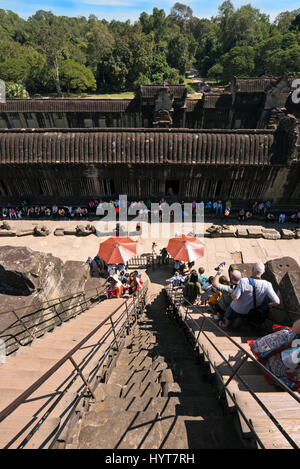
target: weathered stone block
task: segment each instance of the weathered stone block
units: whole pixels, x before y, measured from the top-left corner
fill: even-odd
[[[255,227],[249,227],[248,229],[247,227],[248,237],[251,238],[261,238],[262,236],[262,232],[261,228]]]
[[[238,270],[242,273],[242,277],[250,277],[252,274],[252,268],[253,264],[251,263],[244,263],[240,264],[232,264],[230,265],[228,270],[229,274],[234,270]]]
[[[65,231],[64,229],[64,234],[67,235],[74,235],[74,237],[77,233],[77,232],[74,228],[73,230],[71,229],[66,229]]]
[[[0,229],[11,230],[11,227],[6,221],[2,221],[4,222],[0,225]]]
[[[236,232],[237,237],[242,238],[248,238],[248,232],[246,228],[238,228]]]
[[[214,233],[213,231],[210,235],[210,237],[214,238],[218,238],[222,236],[222,232],[216,231]]]
[[[17,232],[16,235],[19,237],[25,236],[34,235],[34,230],[30,229],[28,230],[22,230]]]
[[[49,229],[45,226],[39,226],[39,225],[34,228],[34,235],[37,236],[48,236],[50,233]]]
[[[223,226],[222,237],[225,238],[235,238],[236,234],[235,235],[236,230],[230,226]]]
[[[280,234],[281,232],[281,238],[284,239],[291,239],[295,238],[295,233],[291,230],[285,229],[281,229]]]
[[[279,232],[275,229],[262,229],[262,235],[264,239],[275,240],[280,239],[281,237]]]
[[[295,272],[299,272],[299,266],[297,262],[293,258],[289,257],[281,257],[283,258],[274,259],[267,262],[265,266],[266,268],[263,278],[271,282],[276,292],[278,292],[280,283],[282,279],[287,272],[293,273]]]
[[[4,237],[10,236],[8,237],[15,236],[16,236],[16,231],[9,230],[5,229],[0,229],[0,236],[2,237],[6,236]]]
[[[220,232],[222,229],[222,227],[218,225],[212,225],[208,228],[207,228],[206,232],[208,233],[212,233],[218,231]]]
[[[56,230],[55,228],[54,235],[57,236],[64,236],[64,229],[62,228],[57,228]]]
[[[292,322],[300,318],[300,271],[296,272],[287,272],[282,279],[280,283],[279,288],[284,305]]]

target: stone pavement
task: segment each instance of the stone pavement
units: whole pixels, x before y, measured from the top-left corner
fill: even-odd
[[[293,257],[300,265],[300,240],[296,239],[286,240],[282,239],[276,240],[237,238],[204,238],[206,248],[204,257],[196,262],[196,267],[203,265],[206,267],[206,272],[210,273],[217,264],[225,260],[228,266],[230,263],[251,262],[259,260],[265,262],[268,260],[285,256]],[[60,257],[63,261],[70,260],[86,261],[89,256],[94,257],[98,252],[100,242],[107,238],[102,238],[91,235],[83,238],[74,236],[69,236],[57,237],[53,235],[54,229],[59,226],[73,228],[79,221],[48,221],[43,222],[52,232],[49,236],[40,238],[31,236],[25,237],[20,237],[0,238],[0,246],[26,246],[34,250],[45,252],[50,252],[55,256]],[[151,248],[153,239],[149,238],[145,239],[135,236],[131,237],[137,240],[137,254],[152,253]],[[13,229],[22,224],[22,229],[32,226],[33,222],[22,220],[9,222]],[[167,246],[168,239],[155,239],[157,246],[157,254],[161,248]],[[205,229],[209,227],[212,223],[205,223]],[[248,225],[242,225],[244,229]],[[237,224],[235,228],[239,228]]]

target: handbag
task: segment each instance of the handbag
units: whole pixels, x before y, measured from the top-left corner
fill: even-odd
[[[250,323],[258,324],[262,324],[265,320],[267,316],[268,306],[264,303],[258,307],[257,308],[256,297],[256,291],[255,284],[254,280],[251,277],[247,279],[253,288],[253,296],[254,308],[250,310],[248,314],[248,318]]]

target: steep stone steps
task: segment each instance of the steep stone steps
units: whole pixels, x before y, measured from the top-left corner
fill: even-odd
[[[243,448],[243,444],[234,427],[233,416],[227,414],[227,408],[216,398],[217,390],[208,382],[206,369],[196,360],[193,352],[188,345],[184,334],[165,314],[165,297],[161,286],[155,285],[155,295],[147,309],[146,313],[140,316],[116,362],[116,366],[110,376],[107,383],[101,383],[96,390],[96,400],[91,402],[90,411],[85,414],[77,430],[78,438],[68,442],[65,446],[81,449],[93,448],[120,449],[189,449]]]
[[[15,353],[7,357],[5,363],[1,365],[0,374],[0,410],[4,409],[65,355],[117,307],[122,304],[124,300],[111,300],[96,306],[86,311],[81,315],[65,323],[32,342],[30,346],[22,347]],[[40,427],[26,448],[39,447],[42,438],[57,430],[60,417],[65,410],[76,398],[78,391],[88,393],[80,378],[74,379],[78,374],[69,360],[67,361],[22,404],[9,416],[0,423],[0,448],[4,447],[14,439],[11,448],[16,448],[44,414],[48,411],[55,400],[62,395],[62,391],[70,384],[69,388],[46,420]],[[112,335],[102,343],[95,335],[86,344],[72,356],[78,365],[86,364],[83,370],[83,375],[88,379],[90,374],[95,371],[100,359],[106,351],[112,339]],[[92,351],[97,349],[97,355],[91,359],[86,356]],[[101,335],[111,327],[110,322],[101,329]],[[123,310],[117,315],[119,317]],[[27,430],[22,433],[23,428]],[[72,384],[70,380],[75,380]]]

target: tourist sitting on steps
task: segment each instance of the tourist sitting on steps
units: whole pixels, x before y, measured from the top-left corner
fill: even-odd
[[[245,210],[242,208],[239,212],[238,216],[238,220],[240,221],[244,221],[245,219]]]
[[[201,285],[201,286],[207,282],[209,278],[208,276],[204,275],[205,271],[205,268],[203,267],[199,267],[198,271],[199,275],[198,278],[199,282]]]
[[[182,286],[183,282],[183,278],[177,270],[174,275],[174,276],[169,279],[166,280],[166,282],[171,283],[173,287],[173,289],[177,289]]]
[[[203,305],[207,305],[211,297],[216,291],[212,284],[212,282],[214,278],[213,276],[210,276],[207,282],[202,285],[202,288],[203,292],[201,296],[201,304]]]
[[[135,295],[137,291],[139,291],[142,285],[142,282],[136,271],[134,271],[134,272],[130,274],[127,284],[126,289],[127,289],[129,294],[133,294]]]
[[[296,392],[300,392],[300,349],[299,345],[300,333],[300,320],[297,320],[292,327],[275,325],[273,327],[274,332],[258,339],[247,341],[250,347],[252,352],[260,363],[261,363],[283,383]],[[279,386],[267,373],[264,373],[266,380],[271,384]]]
[[[285,223],[286,219],[286,215],[283,213],[282,212],[279,216],[279,220],[278,218],[279,223]]]
[[[274,223],[275,219],[274,215],[270,212],[268,213],[267,213],[266,217],[266,221],[269,222],[270,222]]]
[[[251,323],[257,323],[262,322],[261,319],[266,318],[268,309],[272,307],[280,304],[280,300],[275,292],[271,283],[261,278],[266,269],[262,262],[257,262],[253,264],[252,275],[250,278],[242,278],[232,294],[232,301],[225,313],[225,323],[220,323],[220,327],[229,328],[233,321],[236,328],[241,325],[242,320],[246,320]],[[271,301],[267,303],[267,297]]]
[[[211,304],[212,308],[215,313],[213,317],[216,320],[223,320],[224,315],[227,309],[230,305],[232,300],[232,294],[235,288],[241,280],[242,276],[241,272],[238,270],[233,270],[230,274],[230,280],[228,280],[226,276],[222,274],[224,270],[224,266],[221,266],[213,280],[212,285],[216,290],[222,294],[216,304]]]
[[[108,298],[120,298],[124,290],[124,286],[123,285],[119,279],[113,277],[109,277],[107,280],[107,281],[109,285],[107,290]]]
[[[194,269],[194,271],[192,271],[187,283],[186,282],[183,291],[183,298],[184,296],[183,305],[186,306],[190,306],[190,304],[194,304],[200,297],[200,296],[203,292],[203,291],[199,282],[197,273]]]

